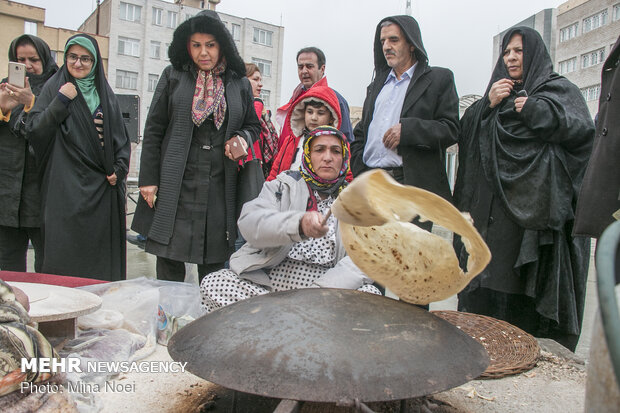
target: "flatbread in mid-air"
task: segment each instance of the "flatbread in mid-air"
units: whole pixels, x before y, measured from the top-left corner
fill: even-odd
[[[445,299],[459,292],[486,267],[491,257],[490,251],[470,221],[451,204],[440,196],[419,188],[401,185],[394,180],[383,170],[377,169],[360,175],[340,194],[332,206],[332,212],[339,219],[341,235],[347,252],[355,264],[374,280],[387,287],[401,299],[414,304],[424,304]],[[417,215],[423,220],[429,220],[460,235],[469,255],[466,273],[461,269],[453,248],[450,242],[411,223]]]

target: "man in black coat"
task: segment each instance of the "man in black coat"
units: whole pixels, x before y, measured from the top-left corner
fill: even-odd
[[[374,45],[375,76],[368,88],[361,119],[354,130],[355,141],[351,143],[352,161],[352,171],[355,176],[369,169],[382,168],[392,175],[398,182],[419,187],[435,193],[451,201],[452,197],[445,168],[445,149],[456,142],[459,130],[458,100],[452,72],[444,68],[429,66],[417,21],[410,16],[391,16],[383,19],[377,26]],[[431,222],[420,225],[430,230]]]
[[[596,121],[596,129],[594,147],[584,178],[578,200],[575,221],[574,235],[578,235],[599,238],[604,230],[614,221],[620,219],[620,169],[618,163],[620,156],[620,72],[618,68],[620,60],[620,35],[609,56],[603,65],[599,109]],[[616,282],[620,282],[620,254],[617,254],[616,273]]]

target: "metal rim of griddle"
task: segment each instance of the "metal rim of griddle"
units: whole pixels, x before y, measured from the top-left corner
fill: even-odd
[[[484,371],[489,362],[487,352],[480,344],[448,322],[416,306],[381,296],[357,291],[338,289],[298,289],[254,297],[217,310],[190,323],[173,336],[167,347],[173,360],[187,362],[187,370],[206,380],[237,391],[274,398],[319,402],[348,403],[352,401],[375,402],[408,399],[449,389],[474,379]]]

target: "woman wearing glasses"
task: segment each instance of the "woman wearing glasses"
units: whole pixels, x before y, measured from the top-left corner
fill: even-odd
[[[42,169],[42,228],[45,253],[42,272],[56,274],[86,277],[113,281],[125,278],[125,178],[129,167],[130,146],[118,102],[105,77],[97,41],[84,33],[69,38],[65,48],[65,64],[45,85],[28,118],[28,133],[37,159]]]

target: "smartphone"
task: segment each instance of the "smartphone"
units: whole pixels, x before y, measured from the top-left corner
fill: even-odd
[[[26,68],[25,64],[16,62],[9,62],[8,69],[8,83],[14,86],[21,88],[25,88],[25,82]]]
[[[241,160],[246,158],[248,154],[247,150],[245,149],[241,143],[241,137],[237,135],[238,136],[232,137],[233,141],[231,145],[230,146],[230,151],[235,161]]]

